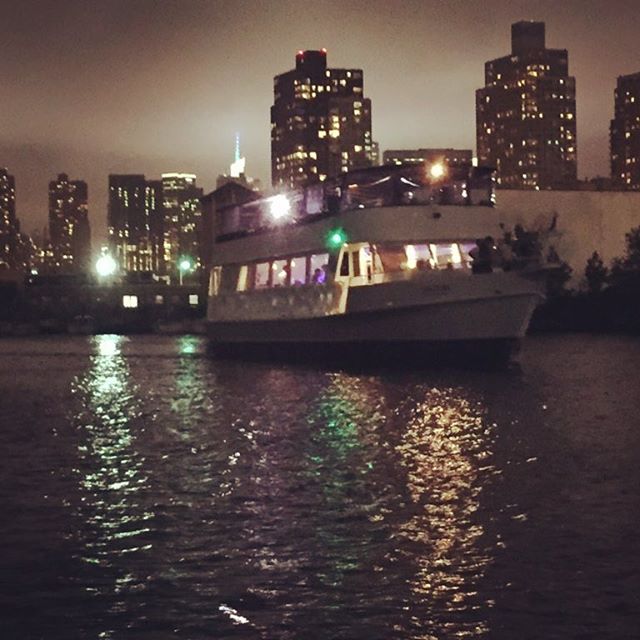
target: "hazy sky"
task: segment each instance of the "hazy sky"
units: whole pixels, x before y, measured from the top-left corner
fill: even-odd
[[[613,91],[617,76],[640,71],[640,9],[639,0],[347,0],[307,1],[121,0],[0,0],[0,166],[7,166],[16,177],[18,215],[27,231],[46,224],[48,181],[61,171],[89,182],[89,207],[94,239],[100,240],[106,227],[107,173],[138,172],[154,178],[167,171],[196,172],[199,184],[209,191],[233,158],[234,132],[239,131],[248,174],[270,183],[269,109],[273,98],[273,76],[293,67],[296,50],[327,47],[330,67],[355,67],[364,69],[365,94],[372,99],[373,135],[382,149],[439,146],[475,148],[474,90],[483,85],[483,62],[510,52],[510,23],[523,19],[544,20],[547,27],[547,47],[569,49],[570,73],[576,77],[579,176],[608,174],[608,127],[613,109]]]

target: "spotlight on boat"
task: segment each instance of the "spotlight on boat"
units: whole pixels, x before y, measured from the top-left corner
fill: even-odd
[[[430,168],[430,174],[432,178],[437,179],[442,178],[445,173],[445,166],[441,163],[434,163]]]
[[[284,194],[279,194],[269,198],[270,214],[275,221],[280,221],[289,217],[291,209],[291,206],[288,198]]]
[[[113,275],[117,269],[117,265],[115,261],[112,256],[107,253],[103,253],[98,259],[95,266],[97,274],[101,277],[109,277]]]

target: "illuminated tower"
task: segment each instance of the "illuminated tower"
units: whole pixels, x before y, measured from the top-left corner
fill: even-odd
[[[164,208],[164,258],[167,271],[171,274],[175,274],[178,268],[178,261],[181,256],[189,257],[192,261],[196,262],[200,253],[198,241],[198,231],[201,215],[201,200],[203,193],[202,189],[196,186],[196,178],[195,174],[177,173],[162,174],[162,184]]]
[[[545,25],[541,22],[519,22],[512,25],[512,51],[510,55],[485,63],[485,87],[476,90],[476,125],[478,164],[497,168],[497,181],[500,186],[514,188],[564,188],[574,186],[577,176],[576,99],[575,79],[568,75],[568,50],[545,49]]]
[[[615,93],[615,114],[610,126],[611,176],[614,184],[625,189],[640,190],[640,72],[634,74],[618,77]]]
[[[371,127],[371,101],[363,96],[363,73],[361,69],[328,69],[325,49],[318,51],[299,51],[296,56],[296,68],[274,78],[274,103],[271,109],[271,147],[272,181],[274,186],[292,188],[327,179],[353,169],[372,166],[375,151]]]
[[[14,176],[10,175],[6,168],[0,168],[0,263],[11,267],[15,267],[15,254],[17,234],[18,232],[15,207],[15,181]]]
[[[55,268],[62,272],[74,272],[88,270],[90,266],[91,250],[90,232],[88,216],[88,193],[87,182],[80,180],[70,181],[67,174],[62,173],[58,175],[56,180],[49,182],[49,234],[53,252]]]

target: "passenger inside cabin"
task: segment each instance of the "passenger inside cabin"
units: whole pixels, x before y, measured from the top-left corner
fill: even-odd
[[[316,268],[313,274],[312,279],[312,283],[315,284],[322,284],[325,282],[326,274],[321,268]]]

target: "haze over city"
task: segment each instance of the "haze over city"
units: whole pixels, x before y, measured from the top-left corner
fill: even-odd
[[[617,76],[635,72],[640,64],[640,17],[634,0],[545,2],[506,1],[352,2],[182,2],[66,0],[3,2],[0,29],[4,63],[0,68],[3,95],[0,113],[0,163],[16,176],[17,213],[27,231],[45,226],[47,217],[47,184],[60,171],[87,180],[89,187],[89,212],[94,239],[103,238],[106,226],[107,182],[108,173],[144,173],[152,177],[168,171],[194,171],[205,191],[215,187],[215,179],[232,161],[235,132],[239,132],[248,174],[270,184],[269,108],[273,101],[273,77],[293,67],[296,50],[327,47],[329,66],[363,68],[366,94],[372,101],[373,137],[383,149],[428,146],[475,148],[474,91],[483,85],[484,61],[510,53],[510,23],[524,19],[546,21],[548,47],[569,49],[569,70],[577,82],[578,174],[581,178],[609,174],[608,125],[613,112],[613,91]]]

